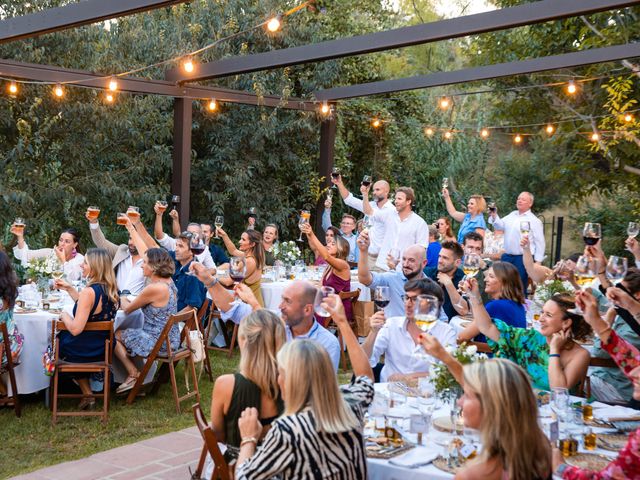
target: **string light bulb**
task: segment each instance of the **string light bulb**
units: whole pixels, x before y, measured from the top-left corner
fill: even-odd
[[[268,21],[266,26],[268,31],[274,33],[281,29],[282,24],[280,15],[277,15]]]
[[[451,131],[445,131],[443,135],[445,139],[449,140],[450,139],[451,139],[453,134],[452,133]]]
[[[108,87],[108,89],[112,92],[116,92],[118,89],[118,83],[115,77],[112,77],[109,82]]]
[[[188,73],[192,73],[194,71],[195,67],[193,61],[191,57],[187,57],[183,63],[183,67],[184,71]]]
[[[371,123],[374,128],[379,128],[381,126],[382,122],[378,118],[374,118]]]
[[[58,83],[55,87],[53,92],[56,97],[58,98],[62,98],[64,95],[64,91],[61,85],[59,84]]]
[[[424,133],[428,136],[431,136],[435,133],[434,132],[433,128],[429,127],[427,127],[424,129]]]
[[[598,133],[594,132],[594,134],[593,132],[590,138],[592,140],[590,141],[597,142],[600,140],[600,135]]]
[[[451,103],[450,99],[446,97],[442,97],[439,101],[439,106],[442,110],[446,110],[447,109],[450,107]]]
[[[625,122],[629,123],[633,121],[634,118],[632,114],[626,113],[623,118]]]
[[[516,144],[520,144],[522,141],[522,136],[520,134],[516,134],[514,138],[514,143]]]
[[[548,135],[552,135],[554,133],[555,129],[554,125],[548,124],[545,130]]]
[[[490,133],[488,129],[484,128],[482,130],[481,128],[480,134],[482,138],[488,138],[488,137]]]
[[[115,96],[111,93],[107,93],[105,96],[105,101],[108,103],[113,103],[115,100]]]
[[[213,112],[213,111],[217,110],[218,106],[217,102],[215,99],[211,99],[208,103],[207,107],[209,111]]]
[[[578,88],[575,82],[573,80],[569,82],[566,88],[567,93],[573,95],[577,93]]]
[[[327,102],[323,102],[320,108],[320,112],[324,115],[328,115],[330,113],[331,109],[328,103]]]
[[[9,93],[13,95],[17,94],[18,92],[18,87],[16,83],[15,82],[11,82],[8,88]]]

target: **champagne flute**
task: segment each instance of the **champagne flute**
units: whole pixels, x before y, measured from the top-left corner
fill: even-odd
[[[389,304],[390,300],[390,291],[388,286],[377,286],[374,291],[373,301],[375,305],[379,310],[383,310]]]
[[[302,210],[300,214],[299,224],[298,225],[301,230],[304,226],[304,225],[309,224],[310,214],[311,213],[307,210]],[[302,234],[302,230],[299,237],[297,240],[299,242],[303,242]]]
[[[616,282],[623,280],[627,273],[628,269],[628,262],[626,257],[620,257],[611,255],[609,258],[606,268],[606,275],[609,280],[615,285]]]
[[[628,237],[631,238],[635,238],[640,232],[640,223],[634,222],[629,222],[627,230]]]
[[[583,233],[583,238],[585,245],[589,246],[593,246],[597,244],[601,237],[601,225],[598,223],[592,223],[588,222],[584,224]]]
[[[339,168],[337,167],[333,167],[331,175],[333,179],[337,180],[340,177],[341,173]],[[333,190],[337,189],[337,185],[333,183],[332,188]]]
[[[362,180],[361,185],[368,187],[370,186],[372,181],[372,177],[369,175],[364,175]]]
[[[224,217],[221,215],[215,217],[214,225],[216,228],[215,238],[219,238],[217,231],[218,228],[222,228],[224,224]]]
[[[325,310],[321,305],[324,301],[325,302],[327,297],[335,293],[334,288],[325,286],[321,286],[316,292],[314,303],[314,311],[318,316],[326,318],[330,317],[330,313]]]

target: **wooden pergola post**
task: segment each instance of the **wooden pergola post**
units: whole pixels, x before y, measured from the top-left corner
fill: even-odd
[[[174,142],[173,159],[172,182],[172,195],[180,195],[180,203],[178,207],[179,216],[182,229],[185,229],[189,221],[190,209],[190,183],[192,140],[192,126],[193,104],[192,100],[188,98],[175,98],[174,103]]]
[[[325,178],[322,184],[324,187],[331,186],[330,177],[334,162],[335,143],[336,133],[336,123],[335,116],[333,114],[321,122],[320,131],[320,141],[319,176]],[[321,197],[316,205],[315,226],[316,233],[322,232],[319,238],[324,238],[324,232],[322,228],[322,222],[321,217],[324,206],[324,197]]]

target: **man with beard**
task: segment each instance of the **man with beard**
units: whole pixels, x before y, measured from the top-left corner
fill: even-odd
[[[465,274],[460,267],[464,253],[462,246],[456,242],[452,241],[443,242],[439,257],[437,267],[424,268],[424,273],[428,277],[438,282],[442,287],[444,291],[444,298],[443,309],[449,319],[458,314],[452,304],[460,302],[460,294],[457,292],[458,284]]]
[[[145,279],[142,270],[142,264],[143,260],[130,236],[128,240],[128,244],[123,244],[117,245],[107,240],[101,230],[97,219],[90,219],[88,211],[85,216],[90,221],[90,231],[92,239],[96,247],[105,249],[112,258],[112,264],[115,271],[118,288],[121,294],[126,294],[139,295],[145,284]]]

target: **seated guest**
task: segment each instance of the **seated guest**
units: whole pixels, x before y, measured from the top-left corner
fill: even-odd
[[[479,431],[482,448],[479,455],[456,474],[455,479],[500,480],[506,479],[521,480],[546,480],[551,478],[551,451],[548,440],[538,424],[537,401],[526,373],[521,367],[506,359],[494,359],[479,361],[463,366],[440,345],[435,338],[427,334],[422,337],[424,348],[428,353],[444,362],[464,389],[464,394],[458,402],[461,408],[465,426]]]
[[[457,239],[458,243],[462,243],[465,235],[470,232],[476,232],[483,237],[487,227],[483,215],[486,208],[486,202],[483,196],[479,195],[472,195],[469,199],[467,207],[467,213],[457,211],[451,199],[447,188],[443,188],[442,193],[449,215],[455,220],[461,223]]]
[[[470,291],[470,302],[474,319],[474,323],[481,333],[487,337],[487,342],[492,350],[497,356],[507,358],[522,366],[529,374],[535,387],[546,391],[553,387],[572,389],[584,379],[590,362],[590,353],[579,345],[577,341],[586,340],[591,334],[591,329],[581,315],[571,312],[575,307],[574,298],[566,294],[556,294],[544,304],[539,321],[541,328],[539,332],[534,329],[517,328],[508,325],[501,320],[491,319],[480,299],[476,280],[472,278],[465,282],[464,289]]]
[[[117,286],[111,258],[105,249],[88,249],[83,262],[83,274],[87,279],[87,287],[78,292],[68,283],[62,280],[55,280],[55,287],[67,291],[75,303],[73,310],[73,317],[66,312],[61,313],[60,317],[68,330],[59,332],[58,336],[60,360],[73,363],[87,363],[104,361],[105,355],[105,342],[108,338],[108,331],[83,331],[88,322],[109,321],[114,321],[119,305],[119,299]],[[88,373],[72,374],[84,395],[79,405],[79,409],[88,409],[95,405],[95,399],[90,396],[92,392],[90,386]]]
[[[485,240],[485,238],[474,231],[470,231],[464,236],[462,245],[465,255],[472,254],[476,254],[482,257],[483,255]],[[476,278],[478,281],[482,299],[485,304],[491,299],[485,292],[484,275],[489,267],[485,261],[481,257],[480,264],[480,271]],[[463,315],[469,312],[469,307],[466,301],[463,301],[457,304],[453,303],[454,307],[458,313]]]
[[[283,415],[274,421],[261,446],[256,451],[256,442],[263,430],[256,408],[246,409],[239,420],[239,428],[242,439],[236,472],[236,480],[280,478],[284,480],[306,478],[367,479],[367,466],[364,448],[363,424],[365,412],[373,400],[374,392],[372,370],[345,316],[338,296],[334,295],[322,306],[330,312],[342,334],[353,369],[355,377],[350,384],[339,387],[327,352],[318,343],[308,340],[295,340],[286,344],[279,352],[277,358],[279,374],[278,378],[285,407]]]
[[[353,262],[358,262],[358,250],[356,245],[357,235],[355,231],[356,227],[356,218],[346,212],[342,217],[339,230],[340,234],[349,244],[349,254],[346,261]],[[324,210],[322,216],[322,228],[326,231],[332,226],[331,221],[331,213],[332,199],[326,199],[324,205]]]
[[[65,229],[60,235],[57,245],[53,248],[44,248],[36,250],[30,250],[24,239],[24,227],[16,227],[14,223],[11,228],[11,232],[16,236],[17,243],[12,250],[16,259],[21,261],[22,265],[26,266],[29,261],[40,258],[55,257],[62,263],[65,275],[68,280],[73,281],[79,280],[82,277],[84,256],[79,252],[80,248],[78,231],[74,228]]]
[[[440,242],[455,242],[456,238],[453,233],[452,226],[450,220],[446,217],[440,217],[434,224],[440,236]]]
[[[189,306],[198,310],[202,305],[206,297],[206,290],[203,284],[194,276],[189,274],[189,268],[195,259],[189,245],[192,238],[190,232],[184,232],[175,239],[175,251],[168,252],[170,257],[174,262],[174,272],[172,278],[174,284],[177,289],[177,310],[179,311]]]
[[[265,257],[262,242],[262,234],[258,231],[253,229],[243,232],[240,239],[238,249],[229,238],[226,232],[220,228],[217,228],[217,233],[222,239],[230,255],[246,257],[246,273],[243,281],[253,292],[260,305],[264,307],[264,302],[260,288],[262,276],[262,272],[265,264]],[[233,279],[229,278],[223,280],[223,284],[230,287],[233,283]]]
[[[0,251],[0,322],[5,324],[7,329],[9,340],[11,358],[16,363],[23,345],[24,337],[19,332],[13,317],[13,311],[18,293],[18,286],[19,282],[10,260],[5,252]],[[4,349],[0,360],[0,367],[4,367],[7,363],[7,353]],[[6,394],[6,390],[0,378],[0,394]],[[4,348],[4,339],[0,332],[0,346]]]
[[[599,314],[597,300],[588,292],[577,292],[576,300],[581,309],[585,312],[584,316],[597,334],[602,346],[608,353],[631,383],[633,387],[633,397],[636,401],[640,401],[640,351],[620,337]],[[554,471],[556,475],[566,480],[625,479],[636,479],[640,477],[640,428],[630,434],[627,444],[620,452],[604,469],[597,471],[583,469],[565,464],[559,450],[554,448]],[[629,305],[639,303],[629,299]]]
[[[212,240],[214,233],[212,228],[212,224],[205,223],[201,224],[201,229],[204,240],[207,247],[208,248],[214,263],[218,269],[228,269],[229,265],[229,259],[222,248],[214,243]]]
[[[485,308],[491,318],[501,320],[509,326],[517,328],[526,328],[526,315],[524,303],[525,299],[522,285],[518,270],[512,264],[504,262],[494,262],[484,275],[485,292],[493,299],[485,304]],[[461,341],[467,341],[473,339],[480,342],[486,342],[486,338],[481,333],[473,321],[457,338]]]
[[[432,225],[429,225],[429,242],[426,253],[427,259],[426,267],[436,267],[438,261],[441,245],[438,240],[438,233],[436,227]]]
[[[417,358],[414,354],[415,347],[421,343],[419,337],[422,332],[415,323],[415,306],[416,298],[420,295],[432,295],[436,297],[441,305],[443,300],[443,292],[441,287],[429,278],[408,281],[404,286],[405,315],[385,319],[384,311],[377,311],[370,319],[371,330],[362,346],[363,350],[369,356],[371,365],[375,366],[382,355],[386,356],[380,376],[380,382],[408,380],[428,375],[431,362],[422,358]],[[445,322],[439,321],[430,329],[429,333],[445,345],[456,346],[456,331]]]
[[[128,373],[127,379],[117,389],[118,394],[132,389],[140,373],[130,358],[135,356],[148,357],[156,343],[169,317],[177,312],[178,294],[176,286],[171,278],[174,273],[175,267],[173,259],[163,248],[151,248],[144,254],[143,273],[149,281],[140,294],[132,301],[122,298],[123,313],[128,314],[141,307],[144,318],[143,328],[133,328],[117,331],[116,335],[118,339],[115,348],[115,354],[125,367]],[[180,340],[180,333],[177,325],[174,325],[168,335],[172,350],[179,348]],[[167,354],[166,342],[160,349],[160,354]],[[176,245],[176,254],[180,248],[180,237]],[[190,277],[199,282],[195,277]]]
[[[275,262],[275,258],[272,251],[274,244],[278,242],[278,229],[277,225],[273,224],[269,224],[265,226],[263,233],[263,246],[265,253],[265,266],[273,266]]]
[[[224,443],[229,447],[240,447],[241,439],[237,424],[241,414],[246,408],[252,407],[257,409],[260,422],[263,427],[267,427],[283,413],[284,408],[278,383],[278,366],[276,362],[276,355],[286,340],[283,322],[273,313],[264,309],[250,313],[240,324],[238,331],[238,343],[240,350],[240,361],[237,373],[221,375],[216,379],[213,389],[211,407],[211,422],[218,441]],[[225,452],[225,458],[231,457]]]
[[[318,251],[319,255],[327,261],[328,265],[324,272],[322,279],[322,285],[333,288],[336,293],[351,291],[351,276],[350,267],[347,261],[349,250],[349,245],[343,237],[338,236],[332,241],[328,242],[327,247],[323,246],[314,233],[312,228],[309,224],[305,224],[301,228],[302,233],[306,235],[312,249]],[[351,300],[345,299],[343,302],[346,316],[349,322],[352,322],[352,309]],[[322,323],[326,320],[323,318],[316,318]]]
[[[96,218],[92,218],[87,210],[85,216],[90,224],[90,231],[93,242],[99,248],[105,249],[112,259],[112,265],[116,273],[116,279],[119,292],[128,292],[128,294],[138,295],[144,287],[145,279],[142,270],[142,264],[143,260],[134,240],[130,235],[127,244],[117,245],[107,240],[104,235]]]
[[[174,209],[169,212],[169,216],[173,219],[174,239],[164,233],[162,223],[163,215],[165,210],[156,203],[154,209],[156,216],[154,226],[154,235],[160,246],[171,252],[176,250],[177,239],[181,233],[178,212]],[[205,249],[204,252],[197,256],[197,261],[203,264],[208,268],[214,268],[216,265],[213,260],[209,249]],[[204,238],[201,225],[198,223],[189,223],[187,227],[186,231],[194,236],[196,235],[201,238],[206,242]]]
[[[443,309],[449,319],[458,314],[452,304],[460,302],[460,295],[457,290],[459,282],[463,278],[464,273],[460,267],[464,253],[462,247],[457,242],[443,242],[439,255],[438,263],[437,267],[425,267],[424,272],[426,276],[436,281],[443,287],[444,293],[444,300]]]

